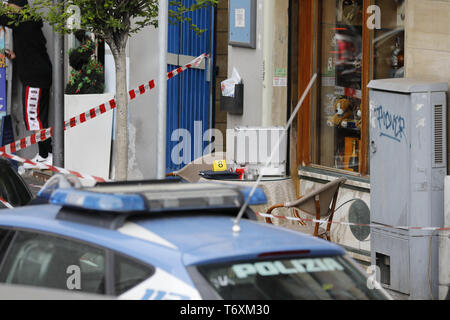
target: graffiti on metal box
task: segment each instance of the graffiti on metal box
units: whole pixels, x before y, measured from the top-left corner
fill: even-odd
[[[392,113],[388,110],[384,109],[383,106],[379,106],[374,109],[374,116],[380,130],[380,135],[399,142],[407,139],[406,132],[406,122],[404,117],[400,115]]]

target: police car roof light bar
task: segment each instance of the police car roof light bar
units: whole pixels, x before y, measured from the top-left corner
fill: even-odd
[[[50,203],[64,206],[94,210],[112,212],[143,212],[147,211],[147,208],[145,200],[141,195],[135,194],[108,194],[72,189],[58,189],[51,194]]]
[[[48,189],[46,193],[53,191],[48,197],[50,203],[63,206],[89,210],[94,210],[103,212],[130,213],[181,211],[188,211],[193,210],[239,208],[248,198],[251,191],[249,187],[244,189],[216,184],[182,184],[178,183],[170,184],[136,185],[105,185],[101,187],[88,188],[80,190],[72,188]],[[249,203],[253,205],[267,204],[267,197],[262,189],[256,189]]]

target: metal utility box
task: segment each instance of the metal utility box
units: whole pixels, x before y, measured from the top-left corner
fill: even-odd
[[[265,168],[264,175],[269,176],[286,176],[287,139],[284,127],[245,127],[235,127],[235,129],[227,132],[227,161],[235,167],[244,167],[255,174],[259,174],[264,167],[276,146],[279,140],[281,141],[279,147],[274,154],[268,168]]]
[[[408,79],[372,80],[369,85],[370,91],[370,144],[371,214],[371,223],[390,226],[429,227],[443,227],[444,197],[444,181],[447,171],[446,117],[447,111],[446,101],[447,83],[432,83]],[[371,262],[380,268],[382,284],[388,288],[409,295],[411,299],[429,299],[438,297],[438,238],[432,236],[432,231],[385,228],[373,228],[371,236]]]

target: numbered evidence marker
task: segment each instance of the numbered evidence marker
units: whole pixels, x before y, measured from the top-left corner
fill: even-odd
[[[225,171],[227,170],[227,166],[225,161],[223,160],[215,160],[213,164],[213,171],[216,172]]]

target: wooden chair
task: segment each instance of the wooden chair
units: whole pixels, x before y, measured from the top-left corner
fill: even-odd
[[[275,205],[270,208],[267,213],[272,214],[273,210],[280,208],[288,208],[295,209],[294,211],[297,218],[301,219],[301,218],[296,211],[299,210],[313,216],[317,220],[328,218],[327,229],[319,228],[319,223],[317,222],[313,225],[305,225],[302,220],[298,225],[289,225],[286,227],[302,232],[311,234],[317,237],[325,238],[330,242],[330,231],[336,205],[339,189],[347,180],[344,178],[339,178],[324,185],[319,188],[295,201]],[[272,223],[271,218],[266,218],[266,223]]]
[[[174,176],[179,177],[189,182],[194,183],[199,181],[201,177],[199,175],[200,171],[212,170],[214,160],[226,160],[226,152],[217,152],[213,154],[209,154],[199,158],[191,162],[181,169],[173,172],[166,175],[167,177]]]

